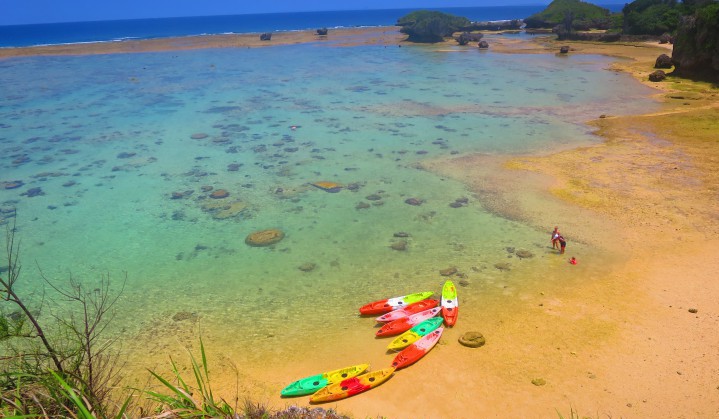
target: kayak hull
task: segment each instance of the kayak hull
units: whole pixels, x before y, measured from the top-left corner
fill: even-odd
[[[408,317],[413,314],[418,313],[425,310],[436,307],[439,303],[439,301],[432,299],[428,299],[420,301],[410,304],[403,308],[397,309],[376,318],[376,321],[381,322],[388,322]]]
[[[321,389],[310,397],[310,403],[320,403],[333,401],[343,399],[366,391],[378,386],[388,380],[394,372],[395,368],[391,367],[386,369],[369,372],[362,375],[344,380],[338,383],[329,385]]]
[[[361,315],[381,315],[419,301],[427,299],[434,294],[431,292],[421,292],[403,296],[380,300],[362,306],[359,310]]]
[[[442,315],[446,325],[450,327],[454,326],[458,317],[458,306],[457,291],[455,285],[451,280],[447,280],[444,284],[442,292],[442,301],[441,299]]]
[[[406,318],[399,319],[385,324],[376,333],[376,337],[381,337],[397,335],[410,330],[413,326],[417,325],[423,321],[434,317],[441,312],[441,308],[436,307],[412,315]]]
[[[408,346],[440,327],[444,319],[440,317],[433,317],[418,324],[396,338],[388,345],[388,349],[398,351]]]
[[[361,364],[352,366],[302,378],[286,386],[281,392],[281,397],[292,397],[308,395],[312,394],[328,385],[332,384],[360,375],[369,368],[369,364]]]
[[[392,367],[398,369],[405,368],[415,363],[429,352],[436,344],[439,340],[444,329],[440,327],[417,341],[397,354],[392,363]]]

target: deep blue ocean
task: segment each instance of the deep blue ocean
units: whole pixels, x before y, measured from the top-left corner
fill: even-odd
[[[19,47],[26,46],[127,40],[234,33],[250,33],[314,29],[324,27],[331,28],[385,26],[395,25],[397,19],[415,9],[384,9],[377,10],[336,11],[210,16],[104,21],[41,24],[0,26],[0,47]],[[526,6],[509,6],[435,9],[445,12],[466,17],[473,21],[489,21],[519,19],[525,18],[544,9],[545,5],[528,5]],[[600,5],[614,12],[622,10],[622,4]]]

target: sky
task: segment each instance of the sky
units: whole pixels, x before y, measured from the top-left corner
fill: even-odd
[[[550,0],[360,0],[356,1],[340,0],[0,0],[0,25],[11,25],[41,23],[136,19],[163,17],[196,16],[270,13],[330,10],[399,9],[406,8],[418,9],[423,8],[501,6],[537,4],[549,4]]]

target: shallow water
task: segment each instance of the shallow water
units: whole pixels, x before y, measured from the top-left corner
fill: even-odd
[[[626,75],[604,70],[611,61],[597,56],[501,55],[486,51],[418,47],[402,48],[369,46],[342,48],[314,44],[297,46],[77,57],[34,57],[0,61],[0,168],[0,182],[23,181],[23,187],[0,190],[0,207],[4,221],[12,223],[13,208],[22,245],[23,288],[37,296],[42,286],[35,262],[49,278],[90,280],[109,274],[116,286],[126,272],[127,282],[112,329],[133,357],[132,366],[142,372],[179,347],[196,344],[201,330],[206,344],[277,393],[290,377],[276,371],[304,371],[296,365],[335,347],[347,348],[327,369],[340,367],[343,361],[363,363],[367,351],[383,345],[372,339],[371,321],[356,316],[358,306],[373,300],[425,290],[439,292],[443,279],[437,271],[455,265],[468,283],[459,289],[462,312],[458,325],[495,303],[517,300],[543,278],[536,274],[559,260],[547,246],[549,233],[488,213],[463,184],[415,168],[421,160],[463,153],[536,153],[597,142],[583,122],[590,115],[632,113],[652,107],[645,90]],[[250,232],[277,227],[287,234],[284,240],[269,248],[248,247],[243,241]],[[327,180],[346,186],[339,193],[328,193],[310,184]],[[212,200],[202,186],[228,190],[229,198]],[[519,260],[506,247],[533,251],[535,258]],[[591,252],[587,245],[571,242],[572,252]],[[389,247],[402,239],[408,243],[404,252]],[[454,209],[449,204],[466,197],[469,203]],[[510,272],[494,268],[500,262],[509,262]],[[305,263],[317,266],[307,273],[298,268]],[[31,188],[42,188],[38,196],[27,196]],[[421,201],[421,206],[404,203],[410,197]],[[408,232],[408,239],[393,237],[398,232]]]

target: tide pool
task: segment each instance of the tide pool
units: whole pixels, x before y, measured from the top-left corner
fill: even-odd
[[[21,58],[0,61],[0,207],[3,223],[16,223],[23,267],[20,289],[39,299],[44,285],[36,268],[60,282],[71,276],[89,283],[107,274],[117,286],[126,273],[127,283],[108,334],[116,336],[131,359],[129,371],[142,373],[184,345],[193,346],[202,332],[207,348],[226,357],[272,392],[287,384],[280,371],[341,346],[347,350],[324,370],[343,366],[339,360],[363,362],[362,341],[377,347],[369,320],[357,317],[357,308],[369,301],[426,290],[439,293],[444,280],[438,270],[456,266],[459,272],[460,324],[499,301],[511,300],[545,277],[537,274],[562,259],[547,248],[550,234],[487,212],[464,184],[418,169],[421,161],[468,153],[508,154],[539,153],[598,142],[584,122],[589,115],[634,113],[657,105],[647,99],[648,91],[626,75],[606,70],[611,60],[600,56],[506,55],[461,48],[360,46],[350,47],[310,44],[254,49],[226,49],[144,54]],[[281,229],[287,237],[272,247],[250,247],[243,242],[250,232],[272,228]],[[344,185],[339,193],[329,193],[311,185],[322,180]],[[572,251],[610,255],[580,243],[570,243]],[[506,248],[530,250],[535,257],[521,260]],[[213,200],[211,192],[224,188],[230,196]],[[23,182],[20,188],[7,188],[14,181]],[[62,314],[62,301],[52,308]],[[506,262],[510,270],[496,268]]]

